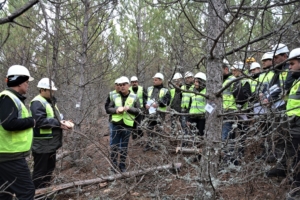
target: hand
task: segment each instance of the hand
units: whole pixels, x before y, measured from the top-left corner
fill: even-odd
[[[130,107],[129,106],[125,106],[124,109],[124,111],[126,111],[130,109]]]
[[[152,106],[152,107],[157,108],[158,108],[158,104],[157,103],[153,103]]]
[[[69,128],[63,124],[61,124],[60,128],[64,130],[69,130]]]
[[[190,126],[192,124],[190,122],[186,122],[187,126]]]
[[[150,107],[150,106],[146,104],[146,109],[149,109]]]
[[[123,113],[124,112],[124,108],[122,107],[118,107],[116,112],[118,113],[116,114]]]

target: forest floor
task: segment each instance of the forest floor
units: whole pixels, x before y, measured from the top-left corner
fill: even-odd
[[[142,200],[159,199],[202,199],[196,197],[201,189],[201,183],[196,179],[199,175],[199,161],[194,162],[195,155],[187,155],[173,152],[177,145],[173,143],[164,143],[164,147],[156,151],[151,151],[143,152],[143,145],[146,140],[145,136],[141,140],[137,141],[130,139],[128,156],[127,161],[127,171],[143,170],[144,169],[174,163],[183,163],[179,171],[169,170],[155,170],[144,175],[127,177],[103,183],[98,183],[82,186],[72,187],[54,194],[54,199],[61,200],[90,200],[111,199],[134,200],[138,199]],[[87,128],[85,133],[87,137],[83,137],[86,142],[86,147],[80,151],[82,159],[77,164],[72,164],[70,155],[60,159],[57,163],[52,186],[61,184],[110,176],[114,175],[109,168],[111,168],[108,157],[109,153],[109,142],[107,117],[103,117],[98,122],[97,126],[93,125]],[[246,152],[245,158],[249,160],[248,162],[219,174],[219,178],[223,184],[219,186],[219,191],[217,199],[231,200],[278,199],[285,199],[286,191],[290,191],[289,186],[282,178],[267,178],[261,171],[260,163],[253,162],[253,149],[249,148]],[[64,151],[72,144],[67,132],[64,141],[64,147],[57,153],[59,154]]]

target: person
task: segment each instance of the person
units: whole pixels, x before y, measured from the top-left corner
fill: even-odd
[[[170,102],[170,108],[179,113],[181,113],[181,107],[182,93],[180,89],[182,85],[182,81],[183,75],[182,77],[181,73],[177,72],[178,73],[175,73],[172,79],[172,83],[177,87],[172,87],[170,90],[171,99]],[[173,135],[177,135],[178,133],[177,121],[180,119],[180,116],[175,114],[176,115],[171,115],[171,132]]]
[[[261,71],[261,67],[259,63],[255,62],[253,62],[250,66],[250,73],[252,74],[252,78],[249,82],[251,87],[251,93],[255,93],[256,87],[258,80],[257,80],[259,76]]]
[[[32,177],[34,185],[36,189],[48,187],[50,184],[51,178],[56,165],[56,151],[62,146],[63,130],[67,130],[71,128],[61,123],[62,118],[56,104],[56,98],[54,97],[54,93],[57,89],[53,81],[50,82],[49,78],[42,78],[38,83],[37,88],[39,88],[39,95],[33,98],[30,104],[30,108],[32,115],[36,122],[36,125],[34,129],[34,136],[32,148],[32,154],[34,159],[34,163]]]
[[[182,90],[188,90],[193,91],[194,85],[193,86],[194,80],[194,75],[192,72],[188,71],[184,74],[184,79],[185,83],[181,87]],[[181,112],[184,113],[188,113],[189,101],[192,94],[188,92],[182,91]],[[186,118],[186,116],[182,115],[181,118],[181,125],[183,130],[183,134],[188,134],[189,131],[188,130]],[[185,145],[185,143],[182,144]]]
[[[155,126],[161,124],[161,122],[165,117],[165,113],[159,112],[158,114],[157,112],[150,114],[151,109],[152,109],[160,111],[166,111],[168,105],[169,105],[171,97],[169,90],[163,86],[164,77],[162,73],[157,73],[152,77],[153,79],[153,86],[148,87],[147,91],[148,101],[147,99],[146,110],[149,112],[150,116],[147,120],[149,120],[147,128],[150,130],[147,134],[149,140],[145,146],[143,150],[145,153],[145,151],[154,150],[154,151],[158,150],[157,142],[153,140],[158,137],[151,131],[154,131]],[[150,104],[148,103],[151,102]]]
[[[192,124],[196,124],[197,132],[196,130],[196,135],[204,136],[205,122],[205,107],[206,101],[205,97],[202,96],[194,93],[190,98],[189,109],[189,114],[191,114],[191,115],[187,117],[188,126],[192,127],[191,126]],[[194,77],[194,87],[193,91],[202,94],[206,94],[206,75],[202,72],[198,72]],[[195,115],[195,114],[199,114],[200,115]]]
[[[246,66],[245,70],[247,74],[251,74],[251,69],[250,68],[252,63],[257,61],[255,59],[254,57],[248,57],[246,60],[246,64],[245,68]]]
[[[295,188],[300,186],[300,174],[299,170],[300,152],[299,148],[300,146],[300,107],[299,109],[300,101],[300,80],[299,82],[300,74],[300,48],[296,48],[291,51],[288,59],[289,63],[289,70],[291,75],[295,80],[290,91],[287,102],[287,111],[286,113],[289,118],[289,124],[290,122],[289,131],[289,137],[287,141],[287,145],[286,150],[287,157],[292,159],[292,168],[293,176],[292,180],[293,186],[291,186]],[[300,192],[298,191],[292,194],[288,199],[293,200],[300,199]]]
[[[105,103],[105,108],[106,114],[109,114],[108,107],[109,109],[109,105],[112,100],[114,95],[118,93],[119,93],[120,89],[119,82],[119,78],[117,78],[114,83],[114,90],[112,91],[110,91]],[[109,124],[109,135],[113,134],[112,133],[112,130],[111,115],[109,115],[109,120],[108,118]]]
[[[28,90],[29,82],[33,80],[27,68],[21,65],[13,65],[8,70],[6,78],[7,86],[8,88],[0,93],[0,121],[1,119],[0,128],[0,182],[1,190],[5,189],[5,193],[0,191],[0,199],[3,200],[13,199],[14,194],[19,200],[34,200],[35,189],[25,157],[29,156],[32,143],[33,133],[33,128],[35,124],[34,119],[30,115],[24,104],[26,97],[24,96]]]
[[[134,120],[139,113],[140,115],[140,111],[141,113],[139,100],[136,94],[132,93],[129,89],[130,85],[128,84],[130,83],[128,77],[123,76],[118,79],[120,91],[113,96],[112,100],[109,104],[107,112],[111,115],[112,131],[110,137],[110,157],[113,167],[111,172],[115,172],[119,169],[122,173],[126,171],[126,161],[128,148],[128,144],[129,140],[134,124]],[[118,163],[118,153],[120,155],[120,159]]]
[[[145,106],[147,102],[147,92],[145,88],[139,85],[139,82],[137,77],[136,76],[132,76],[130,80],[131,84],[131,86],[129,89],[132,93],[136,94],[139,99],[141,110],[143,111],[145,110]],[[135,130],[133,131],[132,138],[134,140],[141,138],[143,136],[143,132],[141,128],[138,127],[142,121],[144,116],[143,115],[142,113],[138,115],[135,120],[134,127]]]

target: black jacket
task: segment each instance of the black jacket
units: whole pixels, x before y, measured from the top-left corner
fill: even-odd
[[[170,103],[171,97],[169,89],[166,94],[167,95],[165,95],[161,98],[159,98],[159,93],[161,88],[164,88],[163,85],[158,85],[160,86],[153,86],[153,89],[150,99],[154,99],[157,103],[158,102],[159,107],[165,107],[169,105]]]
[[[140,108],[140,104],[138,99],[138,97],[134,103],[133,102],[133,107],[130,107],[128,111],[127,111],[128,113],[136,116],[141,112]],[[107,108],[107,113],[111,115],[114,114],[118,113],[116,112],[118,107],[115,105],[114,101],[110,101],[110,102]],[[131,91],[130,90],[128,95],[123,95],[120,91],[119,93],[122,99],[122,106],[124,106],[127,98],[130,94]],[[112,122],[113,124],[120,125],[126,128],[133,128],[126,125],[122,119],[121,121],[117,122]]]
[[[237,104],[242,106],[250,100],[252,94],[251,91],[251,87],[249,83],[250,82],[247,82],[243,85],[242,86],[241,80],[239,81],[234,83],[234,86],[233,95],[236,101],[236,105]]]
[[[14,131],[23,130],[34,127],[34,121],[32,117],[30,117],[22,119],[18,119],[18,110],[15,104],[11,98],[7,96],[2,96],[0,99],[0,121],[3,128],[8,131]],[[14,160],[18,159],[23,158],[29,155],[29,151],[21,153],[0,153],[0,162],[6,162],[4,161]],[[26,97],[23,96],[14,90],[10,89],[5,89],[11,92],[15,95],[24,103]]]
[[[60,123],[58,119],[56,117],[52,118],[47,118],[46,110],[45,108],[40,101],[35,101],[31,103],[30,109],[32,113],[33,118],[36,120],[36,125],[34,129],[34,135],[38,135],[41,127],[48,129],[51,128],[52,130],[53,138],[45,139],[38,138],[34,138],[32,147],[32,151],[36,153],[51,153],[56,152],[56,150],[62,146],[62,141],[63,133],[61,128],[60,127]],[[52,104],[51,100],[49,99],[45,99],[49,102],[48,103]]]
[[[147,103],[147,97],[148,99],[147,94],[147,92],[145,88],[143,86],[143,104],[145,105],[139,105],[144,108],[145,108],[145,107]],[[139,87],[133,88],[135,87],[131,87],[134,93],[137,94],[138,88]]]
[[[180,89],[174,88],[175,92],[173,100],[170,106],[173,109],[178,112],[181,112],[181,107],[182,97],[182,93]]]

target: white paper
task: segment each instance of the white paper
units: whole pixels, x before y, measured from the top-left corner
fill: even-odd
[[[150,106],[149,110],[149,114],[157,113],[156,112],[156,108],[155,108],[151,105],[153,105],[154,102],[155,104],[155,101],[151,99],[152,100],[148,100],[147,103],[147,105]]]
[[[254,106],[254,113],[259,114],[267,113],[265,112],[267,111],[266,108],[263,107],[259,104],[261,103],[255,103]]]
[[[248,119],[246,115],[239,115],[240,118],[244,120],[247,120]]]
[[[63,120],[64,117],[63,114],[60,114],[61,121],[62,120]]]
[[[206,104],[205,109],[207,112],[212,113],[212,112],[214,109],[214,107],[209,104]]]

